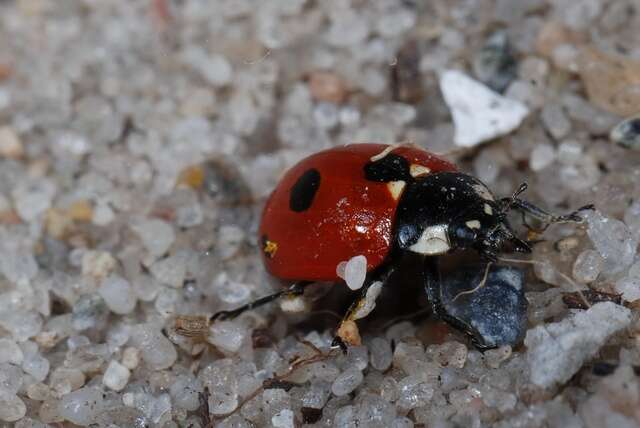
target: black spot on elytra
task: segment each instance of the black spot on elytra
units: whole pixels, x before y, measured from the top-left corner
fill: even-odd
[[[290,199],[289,203],[290,209],[296,212],[302,212],[308,209],[311,205],[320,185],[320,172],[316,169],[312,168],[304,172],[298,179],[291,189],[290,194]]]
[[[386,182],[403,180],[408,181],[412,179],[410,172],[409,162],[402,156],[394,154],[389,154],[381,159],[369,162],[364,167],[365,179],[378,182]]]

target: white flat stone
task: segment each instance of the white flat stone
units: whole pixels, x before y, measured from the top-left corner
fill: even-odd
[[[625,307],[609,302],[602,302],[594,305],[586,311],[581,311],[571,315],[559,322],[541,325],[527,331],[524,342],[528,349],[527,356],[531,374],[531,380],[534,384],[544,387],[549,387],[567,381],[582,367],[583,363],[594,356],[612,335],[628,327],[631,322],[631,311]]]
[[[470,147],[509,133],[518,128],[529,112],[528,108],[521,102],[504,97],[458,70],[446,70],[440,74],[440,86],[444,99],[451,111],[455,128],[454,142],[457,146]]]

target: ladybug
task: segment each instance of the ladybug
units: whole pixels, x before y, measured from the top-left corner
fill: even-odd
[[[291,299],[302,294],[306,286],[316,281],[340,281],[336,268],[339,263],[357,256],[365,256],[367,265],[367,279],[339,327],[334,344],[341,346],[358,341],[351,333],[365,303],[376,299],[381,286],[371,287],[379,280],[384,280],[394,269],[398,258],[407,252],[423,260],[423,280],[428,298],[437,316],[470,334],[471,327],[448,315],[441,305],[438,257],[459,249],[473,249],[489,262],[494,262],[507,243],[513,251],[531,252],[530,244],[515,235],[506,217],[511,209],[521,210],[546,224],[569,221],[581,221],[576,211],[566,216],[555,216],[518,197],[527,188],[524,184],[509,198],[496,198],[489,188],[475,177],[461,172],[449,161],[416,147],[375,144],[352,144],[323,151],[306,158],[286,172],[266,202],[259,227],[259,242],[264,264],[269,274],[293,284],[277,293],[264,297],[235,310],[218,312],[211,320],[231,318],[244,311],[283,297]]]

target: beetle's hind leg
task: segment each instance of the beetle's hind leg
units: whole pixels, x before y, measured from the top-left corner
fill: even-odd
[[[246,311],[254,309],[282,298],[291,298],[301,296],[304,292],[305,287],[313,283],[310,281],[297,281],[287,288],[275,293],[257,299],[233,310],[225,311],[220,311],[211,316],[210,321],[233,319]]]

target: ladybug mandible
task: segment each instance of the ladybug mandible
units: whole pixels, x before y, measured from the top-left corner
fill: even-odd
[[[463,326],[444,311],[440,302],[438,257],[458,249],[475,249],[487,262],[495,261],[506,242],[514,251],[531,252],[529,244],[515,235],[506,218],[508,210],[517,209],[547,224],[582,220],[576,213],[588,206],[564,216],[553,215],[517,197],[527,188],[524,184],[510,197],[497,199],[485,184],[474,177],[458,171],[455,165],[429,152],[413,147],[376,144],[353,144],[322,151],[304,159],[285,173],[266,203],[259,228],[259,242],[265,266],[269,273],[282,280],[291,281],[292,285],[275,294],[264,297],[234,310],[218,312],[211,320],[232,318],[244,311],[283,297],[291,299],[301,295],[307,285],[316,281],[340,281],[336,271],[338,263],[363,254],[367,261],[367,280],[339,326],[334,345],[350,344],[349,327],[357,317],[357,311],[370,296],[368,288],[378,280],[384,280],[394,268],[396,258],[407,252],[423,258],[424,286],[435,315],[473,336],[469,326]]]

